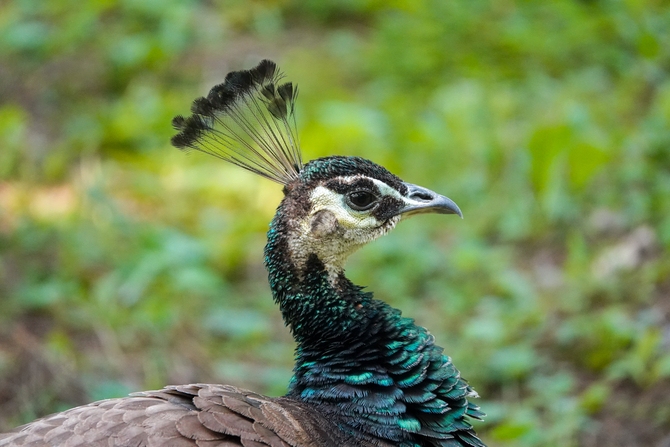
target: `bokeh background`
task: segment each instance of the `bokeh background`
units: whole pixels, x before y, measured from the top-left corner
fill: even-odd
[[[406,179],[450,196],[463,208],[465,220],[429,215],[400,225],[395,232],[352,256],[349,276],[430,329],[480,395],[488,419],[476,427],[490,446],[670,446],[670,4],[661,0],[522,1],[358,0],[146,0],[0,0],[0,430],[86,402],[173,383],[227,382],[273,395],[283,394],[292,371],[293,343],[271,299],[262,262],[265,231],[282,196],[279,186],[199,153],[186,155],[170,147],[170,121],[232,70],[250,68],[263,58],[273,58],[300,88],[298,117],[304,159],[334,154],[365,156]]]

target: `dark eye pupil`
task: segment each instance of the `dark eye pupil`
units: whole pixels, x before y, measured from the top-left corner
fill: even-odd
[[[358,191],[360,192],[355,192],[350,195],[350,200],[353,205],[363,208],[369,205],[374,201],[375,197],[371,194],[363,191]]]

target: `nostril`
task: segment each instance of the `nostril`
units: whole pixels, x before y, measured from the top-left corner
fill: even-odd
[[[410,196],[410,198],[414,200],[429,201],[433,200],[433,196],[426,192],[421,191],[413,192]]]

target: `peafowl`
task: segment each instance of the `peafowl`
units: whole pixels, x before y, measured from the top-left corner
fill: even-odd
[[[0,446],[295,446],[483,446],[468,420],[485,416],[471,400],[477,396],[427,330],[345,278],[344,263],[352,252],[392,230],[399,221],[417,213],[462,214],[455,202],[426,188],[405,182],[381,166],[360,157],[331,156],[302,163],[294,111],[298,89],[290,82],[282,83],[283,75],[274,62],[263,60],[256,68],[228,73],[224,83],[213,87],[207,96],[194,100],[189,117],[176,116],[172,122],[177,132],[171,143],[179,149],[206,152],[283,185],[284,197],[268,230],[265,260],[272,294],[297,344],[294,373],[284,397],[268,397],[229,385],[205,384],[181,385],[95,402],[36,420],[0,437]]]

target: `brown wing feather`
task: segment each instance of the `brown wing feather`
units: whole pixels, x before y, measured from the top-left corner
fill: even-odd
[[[272,398],[227,385],[194,384],[168,387],[162,390],[138,393],[130,397],[100,401],[49,416],[20,427],[9,433],[0,435],[0,447],[29,446],[33,447],[52,446],[73,447],[96,446],[117,446],[224,447],[277,447],[372,446],[346,435],[328,418],[309,405],[286,398]]]

